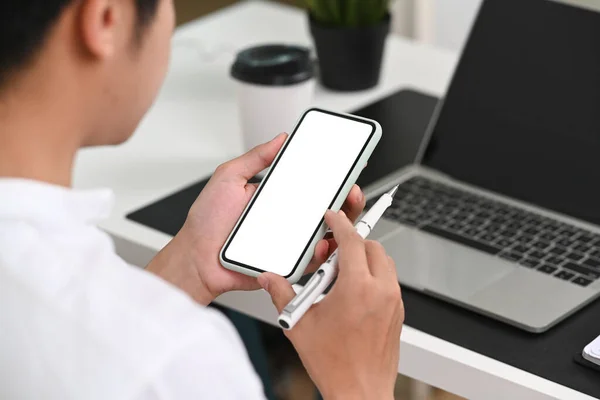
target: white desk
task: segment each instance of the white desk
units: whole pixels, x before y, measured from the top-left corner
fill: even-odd
[[[75,187],[110,187],[115,191],[117,200],[113,215],[100,226],[115,238],[118,252],[132,264],[143,266],[170,240],[169,236],[126,219],[125,214],[209,175],[218,164],[239,154],[242,149],[235,98],[235,87],[228,75],[229,67],[237,50],[256,43],[279,42],[310,45],[306,16],[299,10],[270,3],[245,2],[181,27],[175,34],[170,72],[157,102],[132,139],[123,146],[85,150],[80,153],[75,170]],[[469,398],[492,399],[593,399],[588,396],[413,329],[407,326],[402,333],[400,373]],[[457,54],[413,43],[397,37],[391,37],[388,42],[380,86],[370,91],[341,95],[318,89],[314,105],[341,111],[356,109],[401,88],[410,87],[437,95],[443,94],[457,60]],[[218,298],[219,303],[270,323],[275,323],[275,311],[267,295],[263,291],[250,293],[231,293]]]

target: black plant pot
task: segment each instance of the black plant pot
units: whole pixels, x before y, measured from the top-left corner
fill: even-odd
[[[373,26],[350,28],[325,25],[318,22],[309,15],[310,30],[313,37],[319,62],[320,78],[322,85],[332,90],[345,91],[354,91],[367,89],[376,86],[379,80],[385,41],[390,29],[390,18],[389,14],[379,23]]]

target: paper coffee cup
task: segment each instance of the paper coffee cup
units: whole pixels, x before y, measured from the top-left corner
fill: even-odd
[[[238,53],[236,60],[231,69],[231,75],[238,83],[237,93],[241,128],[245,151],[272,139],[281,132],[290,132],[303,111],[310,107],[313,98],[315,85],[314,69],[309,50],[303,47],[280,45],[265,45],[251,48]]]

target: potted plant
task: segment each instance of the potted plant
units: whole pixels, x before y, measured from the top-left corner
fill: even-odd
[[[365,90],[378,84],[385,41],[390,29],[389,0],[304,0],[309,16],[310,31],[313,37],[319,62],[321,84],[326,87],[335,90],[344,91]]]

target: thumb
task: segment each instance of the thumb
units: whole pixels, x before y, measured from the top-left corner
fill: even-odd
[[[290,283],[284,277],[271,273],[263,273],[258,278],[259,284],[268,292],[272,299],[272,301],[279,313],[281,313],[284,307],[295,297],[295,293]]]
[[[287,134],[282,133],[270,141],[255,147],[246,153],[226,163],[226,170],[233,174],[242,177],[245,181],[249,180],[257,174],[271,165],[282,146],[287,138]]]

